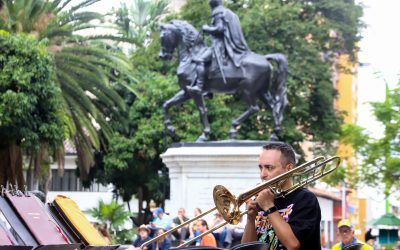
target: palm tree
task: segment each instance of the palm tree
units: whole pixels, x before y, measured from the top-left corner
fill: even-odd
[[[114,235],[121,230],[121,228],[124,224],[129,218],[130,213],[126,210],[123,204],[119,204],[113,200],[109,203],[105,203],[103,200],[99,200],[97,207],[92,208],[87,211],[91,216],[103,223],[107,225],[107,227],[111,230]]]
[[[127,38],[134,43],[134,45],[139,47],[144,46],[148,43],[151,32],[156,30],[158,26],[157,25],[159,20],[163,15],[167,13],[168,0],[134,0],[130,6],[124,3],[121,3],[121,6],[115,11],[116,19],[115,23],[120,34],[125,38]]]
[[[48,51],[53,54],[56,71],[56,79],[62,91],[64,107],[69,115],[66,121],[67,129],[66,134],[75,144],[77,152],[80,175],[82,179],[86,178],[90,168],[94,163],[93,150],[97,149],[112,136],[112,129],[109,124],[111,119],[118,120],[121,116],[121,110],[125,109],[124,101],[113,89],[113,85],[134,81],[130,74],[131,68],[127,59],[121,52],[108,50],[105,42],[99,42],[103,46],[94,45],[93,40],[102,41],[106,40],[128,41],[125,39],[110,35],[98,35],[86,36],[78,35],[77,32],[81,32],[98,27],[93,21],[103,22],[103,15],[85,9],[100,0],[82,0],[72,7],[71,0],[0,0],[0,29],[6,30],[12,33],[28,33],[34,36],[39,40],[46,40],[48,44]],[[40,168],[40,162],[36,161],[35,169]],[[124,85],[129,88],[128,84]]]

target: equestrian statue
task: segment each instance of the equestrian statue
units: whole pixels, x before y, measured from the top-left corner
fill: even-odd
[[[169,135],[175,135],[175,130],[171,123],[169,112],[169,108],[174,105],[180,104],[192,98],[198,108],[204,132],[198,137],[197,141],[205,141],[209,139],[210,129],[203,96],[215,93],[225,93],[230,94],[241,93],[249,109],[233,120],[229,133],[230,139],[234,139],[237,133],[237,127],[250,116],[260,110],[256,100],[260,100],[272,110],[274,125],[270,140],[278,140],[282,122],[284,109],[287,103],[286,88],[288,64],[284,55],[278,53],[274,54],[260,55],[252,52],[246,42],[237,15],[222,5],[222,0],[208,0],[212,10],[212,18],[211,25],[203,25],[202,32],[211,35],[212,41],[212,47],[206,46],[199,32],[191,25],[185,21],[179,20],[173,20],[160,26],[161,49],[160,54],[161,59],[170,60],[177,48],[179,64],[177,69],[178,83],[181,90],[163,104],[164,114],[164,124]],[[277,65],[275,74],[273,74],[273,67],[269,60],[275,61]]]

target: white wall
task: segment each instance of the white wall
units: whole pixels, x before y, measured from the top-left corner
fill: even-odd
[[[334,232],[333,217],[333,201],[325,198],[319,197],[317,197],[320,205],[321,211],[321,229],[324,228],[324,230],[325,238],[328,244],[333,242],[334,236],[335,230]]]
[[[258,166],[258,158],[261,151],[261,146],[250,147],[190,147],[170,148],[161,156],[164,162],[169,169],[171,196],[171,203],[165,208],[173,213],[180,207],[186,208],[187,214],[192,215],[195,208],[198,207],[204,210],[214,207],[213,194],[213,188],[217,185],[224,185],[233,195],[237,195],[253,187],[260,182]]]

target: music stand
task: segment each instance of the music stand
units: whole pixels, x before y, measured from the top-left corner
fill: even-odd
[[[255,241],[253,242],[249,242],[240,244],[235,246],[230,249],[232,250],[266,250],[270,247],[269,246],[267,243]]]
[[[30,250],[34,248],[31,246],[0,246],[1,250]]]
[[[118,245],[110,245],[108,246],[85,246],[85,248],[83,249],[88,250],[113,250],[118,248],[120,246]]]
[[[176,249],[193,250],[222,250],[223,248],[214,247],[210,246],[186,246],[188,247],[183,247],[177,248],[179,247],[170,248],[172,249]]]
[[[81,248],[81,244],[79,243],[75,244],[69,244],[51,245],[41,245],[33,249],[36,250],[74,250],[79,249]]]

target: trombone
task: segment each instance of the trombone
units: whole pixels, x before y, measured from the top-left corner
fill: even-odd
[[[248,213],[248,211],[240,212],[239,210],[240,206],[263,190],[268,188],[275,194],[275,198],[284,197],[298,189],[307,185],[327,175],[337,169],[340,164],[340,157],[336,156],[327,159],[321,156],[292,169],[292,170],[259,184],[255,187],[240,194],[236,197],[230,193],[228,189],[221,185],[215,186],[213,192],[215,207],[210,209],[199,215],[187,221],[144,243],[140,247],[141,249],[161,238],[195,221],[216,210],[221,214],[225,221],[226,222],[221,223],[201,234],[179,245],[178,248],[186,246],[207,234],[216,230],[228,224],[236,225],[242,216]],[[285,189],[283,188],[284,184],[292,177],[293,184],[289,188]]]

